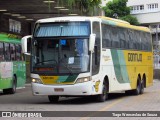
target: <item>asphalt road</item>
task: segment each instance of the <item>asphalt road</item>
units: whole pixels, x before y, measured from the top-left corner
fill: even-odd
[[[25,88],[21,89],[18,89],[16,94],[12,95],[6,95],[1,92],[0,93],[0,111],[24,111],[22,112],[28,111],[89,111],[85,112],[84,116],[72,117],[77,113],[73,112],[70,117],[69,115],[67,118],[65,116],[66,114],[70,115],[67,113],[62,117],[54,118],[58,120],[62,120],[71,119],[75,120],[79,119],[80,120],[97,119],[96,117],[90,117],[93,116],[98,116],[96,115],[101,113],[100,112],[106,111],[110,111],[112,115],[113,116],[108,119],[121,119],[125,120],[124,119],[128,120],[128,117],[122,118],[118,118],[114,117],[119,115],[118,114],[114,114],[114,111],[119,111],[121,115],[122,111],[127,111],[133,113],[133,111],[147,111],[151,113],[153,113],[150,111],[159,111],[160,114],[160,80],[154,80],[154,83],[152,87],[146,88],[144,94],[142,95],[135,96],[131,95],[127,95],[123,93],[113,93],[109,95],[109,99],[105,102],[101,103],[96,102],[92,97],[82,97],[84,98],[78,97],[72,97],[68,98],[62,97],[58,103],[51,104],[48,100],[48,96],[33,96],[31,91],[31,87],[28,83]],[[155,119],[160,119],[160,118],[151,116],[147,116],[146,118],[138,117],[129,117],[129,119],[135,119],[133,120],[140,119],[150,120]],[[62,113],[53,113],[56,114],[60,114],[63,116],[64,112],[60,112]],[[49,117],[50,118],[41,118],[46,120],[47,119],[55,119],[53,118]],[[103,117],[97,118],[100,119],[106,119],[106,115],[105,117]],[[38,120],[40,119],[38,118],[33,118]],[[18,118],[11,118],[14,119],[20,119]],[[90,112],[91,111],[96,111],[94,112]],[[8,118],[4,118],[6,119],[8,120]]]

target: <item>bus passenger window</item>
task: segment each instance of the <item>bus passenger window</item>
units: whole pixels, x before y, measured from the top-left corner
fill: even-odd
[[[3,47],[3,43],[0,43],[0,61],[3,61],[4,59],[4,54]]]
[[[102,24],[102,46],[103,48],[110,47],[111,47],[111,40],[110,33],[111,35],[110,27],[108,25]]]
[[[11,60],[15,60],[16,56],[15,55],[15,45],[14,44],[10,44],[11,57]]]
[[[20,45],[16,45],[16,60],[19,61],[22,59],[21,53],[21,49]]]
[[[125,37],[124,29],[120,28],[119,34],[120,44],[120,45],[123,50],[126,46],[126,42]]]
[[[142,42],[141,46],[142,50],[146,50],[146,46],[147,42],[145,37],[145,33],[141,32],[141,44]]]
[[[125,33],[125,40],[126,42],[125,49],[128,49],[129,47],[129,38],[128,31],[126,29],[124,33]]]
[[[111,29],[111,33],[112,47],[115,48],[120,48],[120,44],[118,34],[119,29],[116,27],[112,27]]]
[[[4,43],[5,49],[5,60],[8,61],[10,60],[10,47],[9,43]]]
[[[135,39],[136,43],[135,41],[136,47],[137,50],[141,50],[141,40],[140,35],[138,31],[135,31]]]
[[[127,31],[129,32],[129,49],[135,49],[134,44],[134,40],[133,37],[134,39],[133,32],[132,30],[131,30]]]
[[[148,46],[147,47],[148,49],[146,50],[151,51],[152,50],[151,39],[152,39],[150,34],[148,33],[146,33],[147,44]]]

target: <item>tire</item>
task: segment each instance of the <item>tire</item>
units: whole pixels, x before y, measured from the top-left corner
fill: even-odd
[[[54,96],[50,95],[52,96],[48,96],[48,98],[51,104],[52,103],[57,103],[59,100],[59,96]]]
[[[126,95],[131,95],[132,93],[132,91],[130,90],[128,90],[126,91],[125,92]]]
[[[144,92],[144,79],[143,81],[142,79],[141,84],[140,94],[143,94]]]
[[[4,89],[3,88],[3,93],[6,94],[12,94],[16,93],[17,81],[16,77],[14,75],[13,79],[12,88]]]
[[[97,101],[99,102],[103,102],[107,100],[105,99],[108,99],[107,86],[105,82],[103,83],[102,94],[97,95]]]
[[[132,91],[134,95],[139,95],[141,90],[141,83],[139,77],[137,81],[137,86],[135,90]]]

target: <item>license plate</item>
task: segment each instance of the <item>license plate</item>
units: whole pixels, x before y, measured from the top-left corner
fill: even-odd
[[[54,88],[54,91],[57,92],[63,92],[65,90],[62,88]]]

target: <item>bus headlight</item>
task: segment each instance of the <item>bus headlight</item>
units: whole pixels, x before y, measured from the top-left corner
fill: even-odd
[[[91,77],[86,77],[82,78],[78,78],[76,82],[76,83],[80,83],[87,82],[91,80]]]
[[[40,79],[36,78],[32,78],[32,82],[35,83],[43,84],[42,83],[42,81]]]

